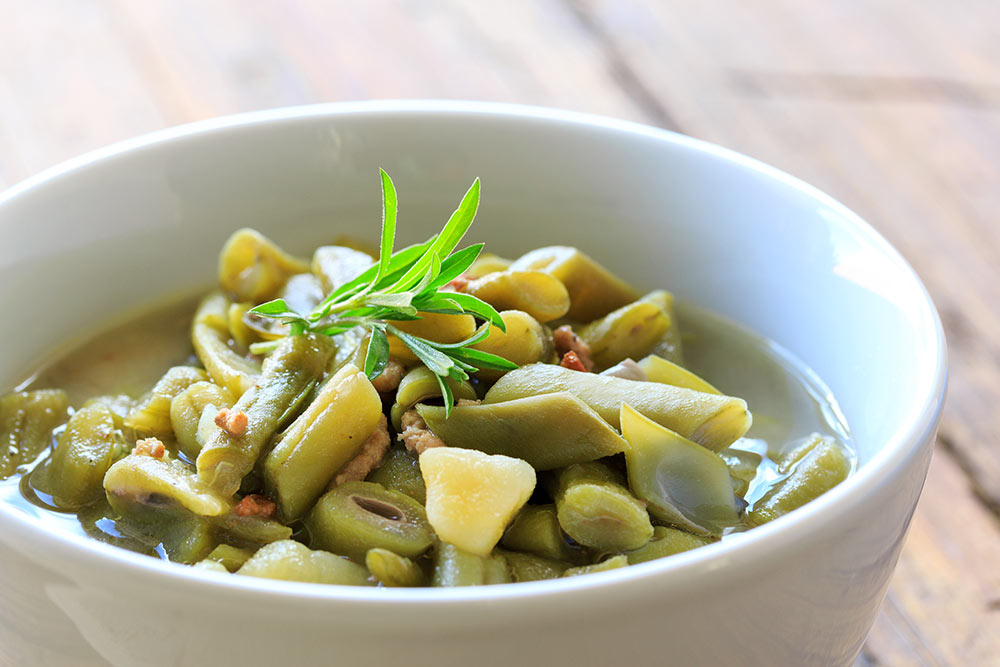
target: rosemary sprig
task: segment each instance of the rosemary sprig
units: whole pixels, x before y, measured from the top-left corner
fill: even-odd
[[[482,369],[513,370],[517,365],[501,357],[470,347],[488,336],[490,325],[505,331],[504,323],[498,312],[487,303],[471,295],[443,290],[446,285],[466,271],[481,253],[484,244],[477,244],[455,251],[474,219],[479,205],[480,181],[476,179],[440,233],[423,243],[393,252],[397,214],[397,195],[392,179],[381,169],[383,208],[379,261],[329,294],[308,314],[297,313],[281,298],[258,305],[249,311],[261,316],[280,320],[289,326],[290,335],[301,335],[308,332],[334,336],[360,326],[370,332],[363,372],[372,380],[384,370],[389,358],[389,334],[401,340],[436,377],[440,386],[448,416],[454,404],[454,398],[446,379],[467,380],[470,374]],[[419,319],[422,313],[469,314],[485,322],[472,337],[457,343],[443,344],[406,333],[391,323]]]

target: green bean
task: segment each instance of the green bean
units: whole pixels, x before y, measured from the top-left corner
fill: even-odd
[[[321,375],[332,352],[333,345],[327,337],[309,334],[283,338],[277,348],[265,361],[259,381],[242,395],[234,406],[233,411],[243,412],[248,419],[245,431],[240,435],[235,435],[221,428],[206,442],[197,459],[198,474],[201,480],[226,495],[232,495],[239,489],[243,477],[252,470],[265,445],[275,432],[282,417],[288,408],[314,380]]]
[[[227,389],[206,381],[200,381],[192,384],[174,397],[170,404],[170,421],[175,439],[181,451],[191,459],[196,458],[200,452],[203,444],[216,428],[213,420],[220,409],[233,407],[235,400]]]
[[[228,574],[231,572],[221,563],[206,557],[206,559],[194,563],[192,567],[202,570],[205,570],[220,573]]]
[[[620,428],[620,409],[622,404],[627,403],[646,416],[687,438],[713,450],[722,449],[744,435],[750,426],[751,418],[744,399],[703,393],[653,382],[642,382],[615,377],[575,371],[549,364],[531,364],[506,373],[486,394],[485,403],[492,404],[556,392],[569,392],[594,409],[603,419],[616,428]]]
[[[345,585],[371,585],[367,570],[362,566],[352,562],[344,557],[323,551],[315,551],[293,540],[284,540],[266,545],[256,552],[236,573],[240,575],[299,582]]]
[[[390,447],[380,467],[368,474],[367,481],[379,484],[387,489],[402,493],[412,498],[421,504],[426,504],[426,486],[419,467],[418,455],[399,444],[395,444]]]
[[[677,326],[661,305],[662,295],[655,292],[641,299],[616,310],[603,317],[580,328],[578,334],[589,347],[591,355],[598,369],[607,369],[627,358],[639,358],[647,354],[666,336],[668,331]]]
[[[278,541],[288,539],[292,536],[292,528],[274,519],[256,515],[241,516],[233,512],[211,518],[213,528],[223,541],[241,547],[256,547]]]
[[[66,420],[68,401],[66,393],[61,390],[38,390],[36,391],[11,393],[0,398],[0,480],[13,474],[19,465],[33,461],[50,443],[52,429]]]
[[[781,453],[777,460],[779,474],[788,474],[794,467],[794,466],[816,448],[823,440],[828,438],[818,433],[812,433],[794,446]]]
[[[348,364],[326,383],[321,392],[283,434],[281,439],[264,459],[265,486],[269,494],[277,499],[282,517],[287,521],[297,520],[314,504],[336,473],[355,456],[366,440],[376,429],[382,416],[381,398],[369,379],[355,366]]]
[[[692,534],[675,528],[660,526],[655,526],[653,539],[647,545],[626,554],[629,564],[631,565],[665,557],[710,544],[715,540],[709,538]]]
[[[170,405],[173,398],[194,383],[207,380],[208,376],[204,370],[189,366],[176,366],[169,369],[156,383],[150,392],[136,403],[129,412],[124,421],[126,427],[133,429],[140,435],[168,438],[174,436],[170,416]]]
[[[515,310],[504,310],[499,313],[504,322],[506,331],[502,331],[497,327],[490,327],[487,338],[471,347],[500,356],[518,365],[548,361],[553,353],[553,344],[551,331],[526,312]],[[477,372],[477,378],[494,381],[502,375],[503,371],[492,371],[484,369]]]
[[[570,568],[565,571],[562,576],[566,577],[608,571],[620,568],[629,565],[628,558],[624,555],[616,555],[594,564]],[[648,548],[643,546],[641,549]]]
[[[497,554],[502,556],[507,563],[512,581],[517,582],[524,582],[560,578],[571,565],[568,563],[531,554],[501,550],[497,550]]]
[[[650,381],[690,389],[704,393],[721,395],[720,391],[703,379],[679,365],[655,354],[650,354],[637,363]]]
[[[653,534],[653,528],[646,510],[642,503],[634,497],[622,483],[620,476],[607,466],[596,462],[573,465],[558,471],[553,486],[558,521],[564,532],[579,544],[602,551],[614,552],[638,548],[648,542]]]
[[[195,314],[191,329],[192,344],[199,359],[215,383],[228,389],[233,396],[240,396],[252,387],[261,371],[260,364],[242,356],[229,347],[228,312],[229,302],[221,293],[213,292],[206,296],[200,304]]]
[[[213,562],[222,566],[225,571],[230,572],[235,572],[252,556],[254,552],[250,550],[237,548],[226,544],[220,544],[213,549],[206,557],[205,561]]]
[[[511,581],[506,559],[496,554],[483,556],[469,552],[447,542],[440,542],[435,550],[432,583],[436,587],[453,587],[507,583]]]
[[[814,442],[812,449],[796,463],[786,478],[779,482],[754,504],[748,516],[753,523],[759,525],[779,517],[815,499],[844,480],[850,472],[851,462],[841,447],[831,439],[821,438]]]
[[[390,412],[392,422],[397,431],[401,429],[401,419],[403,414],[417,404],[433,398],[442,397],[442,392],[436,375],[425,366],[419,365],[409,370],[403,377],[397,389],[395,401]],[[452,391],[455,400],[464,399],[475,400],[477,396],[475,390],[468,381],[460,381],[450,378],[446,378],[449,387]]]
[[[273,242],[254,230],[244,228],[233,233],[222,248],[219,258],[218,278],[220,286],[238,301],[247,301],[258,303],[274,297],[291,275],[310,271],[307,263],[284,252]]]
[[[570,306],[570,296],[563,283],[548,273],[536,271],[507,270],[499,272],[487,274],[468,283],[465,288],[465,292],[487,302],[497,310],[516,310],[525,312],[540,322],[547,322],[565,316]]]
[[[417,410],[430,429],[449,446],[483,451],[492,454],[501,454],[525,460],[537,470],[547,470],[596,459],[624,451],[626,443],[597,413],[572,394],[558,391],[487,404],[456,406],[446,420],[444,407],[419,405]]]
[[[621,407],[621,419],[623,435],[630,445],[625,454],[629,484],[632,491],[648,505],[649,512],[658,519],[700,534],[720,535],[724,529],[741,523],[728,467],[719,455],[675,433],[638,413],[626,404]]]
[[[423,507],[411,498],[369,482],[347,482],[336,487],[321,497],[304,521],[313,546],[342,554],[360,562],[364,561],[365,555],[369,549],[380,547],[406,557],[418,557],[433,545],[433,535]]]
[[[167,501],[162,497],[150,496],[143,500],[108,495],[108,499],[119,516],[115,521],[115,527],[120,533],[145,544],[150,548],[176,562],[192,564],[202,560],[218,545],[209,520],[193,513],[181,505]]]
[[[368,254],[356,249],[344,246],[320,246],[313,254],[311,266],[313,274],[320,280],[324,293],[330,293],[354,278],[373,264],[373,258]]]
[[[667,315],[672,324],[666,331],[662,337],[653,347],[651,352],[676,364],[683,365],[683,357],[681,333],[674,305],[674,294],[662,290],[658,290],[646,295],[644,298],[658,304]]]
[[[441,343],[454,343],[462,341],[472,336],[476,330],[475,318],[470,315],[461,315],[424,312],[419,320],[394,322],[394,326],[401,330],[414,336]],[[390,355],[406,364],[412,364],[419,361],[411,350],[396,336],[389,336]]]
[[[424,572],[414,561],[383,548],[372,548],[365,555],[365,565],[379,583],[388,587],[413,587],[426,585],[426,576]]]
[[[187,465],[177,460],[156,458],[138,454],[131,454],[112,465],[104,476],[103,485],[109,501],[115,510],[124,514],[133,509],[148,507],[159,509],[165,506],[181,506],[196,515],[208,517],[220,516],[228,512],[233,504],[231,498],[221,494],[201,481]]]
[[[572,562],[579,562],[585,555],[582,548],[571,546],[567,541],[558,521],[555,504],[546,505],[527,505],[521,510],[507,529],[501,540],[503,547],[510,550],[530,553],[547,558]]]
[[[756,476],[762,457],[757,453],[727,448],[718,453],[728,467],[732,482],[734,493],[741,498],[745,497],[751,483]]]
[[[81,407],[87,407],[93,404],[101,404],[108,408],[112,414],[115,428],[121,430],[126,429],[125,420],[135,405],[136,402],[130,397],[126,395],[100,395],[87,400]]]
[[[634,289],[576,248],[561,246],[553,246],[534,249],[511,263],[510,270],[531,270],[544,271],[559,279],[565,286],[570,296],[571,306],[565,317],[578,322],[588,322],[604,315],[639,298]]]
[[[490,273],[498,272],[507,270],[513,261],[501,257],[492,253],[482,253],[473,263],[463,275],[468,278],[472,279],[479,278]]]
[[[112,413],[105,405],[93,404],[77,411],[69,421],[64,432],[60,435],[48,469],[48,485],[55,504],[62,509],[77,509],[100,499],[102,495],[102,480],[112,463],[115,446],[115,431]]]

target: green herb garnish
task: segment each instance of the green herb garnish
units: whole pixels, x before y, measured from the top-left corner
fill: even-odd
[[[388,334],[398,337],[438,379],[448,416],[454,404],[454,397],[445,379],[468,380],[469,374],[481,369],[512,370],[518,366],[503,358],[470,347],[486,338],[493,324],[505,332],[505,325],[499,313],[487,303],[471,295],[443,290],[446,285],[463,274],[479,256],[484,244],[476,244],[454,252],[474,220],[479,205],[480,181],[476,179],[440,233],[423,243],[393,252],[397,212],[397,197],[392,179],[381,169],[383,209],[379,262],[327,295],[308,316],[295,312],[280,298],[259,305],[248,311],[263,317],[278,319],[289,326],[291,336],[309,332],[334,336],[360,326],[370,332],[364,371],[371,380],[384,370],[389,358]],[[398,329],[391,322],[419,320],[421,313],[470,314],[486,322],[473,336],[457,343],[443,344],[412,335]]]

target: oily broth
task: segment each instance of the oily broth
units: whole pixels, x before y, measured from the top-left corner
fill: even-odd
[[[750,506],[781,478],[775,460],[813,432],[835,437],[856,466],[849,430],[832,395],[815,374],[781,346],[705,309],[680,303],[677,312],[682,325],[686,366],[727,394],[746,399],[753,417],[753,427],[730,447],[759,454],[763,459],[745,497]],[[68,392],[71,406],[77,406],[97,395],[126,394],[136,399],[149,390],[169,366],[196,362],[188,332],[198,299],[185,296],[104,331],[44,366],[17,388],[26,390],[60,387]],[[161,548],[152,550],[118,532],[114,521],[103,516],[100,505],[79,515],[43,508],[46,498],[37,498],[34,504],[25,499],[21,474],[0,482],[0,501],[15,506],[44,525],[107,542],[120,547],[165,558]],[[18,469],[22,473],[33,468],[37,461]]]

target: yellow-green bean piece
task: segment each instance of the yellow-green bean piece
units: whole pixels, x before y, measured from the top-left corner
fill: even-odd
[[[532,363],[547,361],[553,354],[552,332],[526,312],[515,310],[506,310],[499,313],[504,322],[506,331],[502,331],[497,327],[491,327],[486,339],[472,346],[476,349],[500,356],[520,366]],[[477,377],[493,381],[500,377],[503,372],[499,371],[482,370],[477,373]]]
[[[497,549],[496,555],[503,557],[507,564],[512,582],[523,582],[536,581],[559,578],[571,565],[566,562],[547,558],[531,554],[502,550]]]
[[[669,360],[677,364],[683,364],[683,356],[681,332],[676,313],[673,293],[661,290],[647,294],[644,299],[657,303],[667,315],[672,325],[667,330],[664,335],[653,347],[651,351],[654,354]]]
[[[777,458],[778,468],[778,472],[783,475],[789,473],[797,463],[807,456],[811,452],[825,439],[831,439],[819,433],[814,432],[797,443],[791,443],[785,446],[785,450]]]
[[[232,499],[203,483],[187,465],[177,460],[135,454],[131,454],[112,465],[104,476],[103,485],[112,507],[120,512],[127,512],[130,505],[162,507],[169,505],[181,506],[195,515],[207,517],[219,516],[228,512],[232,505]]]
[[[410,559],[399,555],[387,549],[379,548],[372,548],[365,555],[365,565],[374,577],[381,585],[389,587],[414,587],[426,585],[426,576],[423,570]]]
[[[382,415],[382,403],[379,395],[366,375],[353,365],[347,364],[329,380],[318,395],[284,433],[279,441],[264,460],[264,479],[269,495],[277,499],[281,515],[287,521],[297,520],[314,504],[335,474],[352,459],[376,428]]]
[[[339,553],[361,562],[369,549],[380,547],[406,557],[418,557],[432,546],[434,538],[423,507],[413,499],[400,493],[391,491],[371,482],[347,482],[336,487],[321,497],[304,521],[313,546]]]
[[[257,551],[236,573],[240,575],[299,582],[345,585],[372,585],[366,568],[338,555],[324,551],[314,551],[294,540],[284,540],[266,545]]]
[[[233,233],[220,251],[218,274],[220,287],[237,301],[247,301],[257,303],[274,298],[291,275],[310,271],[307,263],[286,253],[270,240],[255,230],[244,228]]]
[[[104,395],[95,397],[87,400],[81,407],[87,407],[92,404],[98,403],[103,405],[111,411],[114,421],[115,428],[120,430],[125,428],[125,420],[135,405],[136,402],[129,396],[123,394],[121,395]]]
[[[655,354],[651,354],[637,362],[649,381],[690,389],[701,392],[721,395],[720,391],[703,379],[679,365]]]
[[[254,551],[247,549],[242,549],[225,544],[220,544],[213,549],[206,557],[205,561],[212,562],[222,566],[225,571],[230,572],[235,572],[253,555]]]
[[[50,444],[52,429],[66,420],[68,401],[66,393],[61,390],[39,390],[35,391],[10,393],[0,398],[0,459],[0,480],[13,474],[19,465],[31,462]]]
[[[594,564],[583,566],[569,568],[563,574],[564,577],[580,575],[608,571],[625,567],[629,564],[628,558],[624,555],[616,555]]]
[[[287,410],[323,372],[334,347],[329,338],[312,334],[303,334],[282,339],[275,350],[265,361],[259,381],[242,395],[232,409],[247,415],[247,424],[242,433],[234,434],[220,427],[206,443],[197,458],[197,468],[200,479],[224,495],[231,496],[239,489],[243,477],[252,470],[264,446],[274,434]]]
[[[726,447],[747,432],[751,423],[751,417],[745,401],[739,398],[709,394],[652,382],[642,382],[615,377],[580,372],[549,364],[531,364],[509,372],[502,377],[485,395],[485,404],[493,404],[557,392],[569,392],[594,409],[603,419],[616,428],[620,428],[620,408],[626,402],[644,415],[679,434],[715,451]]]
[[[762,457],[757,453],[729,448],[719,451],[720,456],[727,465],[732,481],[734,493],[741,498],[745,497],[751,483],[756,476]]]
[[[462,341],[472,336],[476,330],[475,318],[470,315],[460,315],[424,312],[419,320],[396,322],[392,323],[399,329],[414,336],[441,343],[454,343]],[[418,359],[409,348],[396,336],[388,336],[391,356],[407,364],[415,363]]]
[[[213,528],[223,541],[241,547],[256,548],[262,545],[290,538],[293,532],[291,528],[274,519],[257,515],[241,516],[233,511],[223,515],[212,518]]]
[[[760,499],[754,505],[748,516],[753,523],[759,525],[775,519],[802,506],[808,502],[817,498],[844,480],[850,472],[852,464],[843,449],[831,439],[821,438],[816,440],[812,449],[796,463],[787,477],[775,485]]]
[[[570,297],[564,285],[558,279],[547,273],[539,271],[518,271],[509,270],[489,274],[471,281],[465,288],[465,292],[488,303],[498,310],[517,310],[525,312],[540,322],[547,322],[565,316],[570,306]]]
[[[506,531],[501,540],[502,546],[513,551],[526,552],[551,559],[573,562],[579,562],[585,555],[582,548],[571,546],[567,541],[558,521],[555,504],[546,505],[527,505],[520,511]]]
[[[645,507],[623,484],[624,480],[614,471],[604,464],[594,462],[574,465],[557,471],[554,486],[554,496],[558,521],[564,532],[579,544],[604,552],[616,552],[638,548],[648,542],[653,534],[653,527]]]
[[[157,382],[149,393],[141,399],[130,411],[124,420],[125,426],[135,430],[137,434],[146,436],[150,435],[162,438],[173,437],[173,432],[170,413],[171,402],[173,398],[193,384],[208,380],[208,375],[204,370],[189,366],[176,366],[169,369]]]
[[[444,406],[418,405],[417,410],[430,429],[449,446],[482,451],[491,454],[500,454],[525,460],[537,470],[547,470],[593,460],[624,451],[626,444],[613,428],[581,400],[566,392],[556,392],[490,404],[456,406],[446,419]]]
[[[414,499],[422,505],[426,503],[426,486],[419,467],[419,458],[417,454],[408,450],[400,444],[395,444],[390,447],[383,460],[381,466],[370,473],[366,480],[381,485],[387,489],[402,493]]]
[[[463,276],[470,279],[479,278],[490,273],[505,271],[510,267],[512,260],[507,259],[491,253],[482,253],[465,272]]]
[[[525,254],[511,264],[510,270],[530,270],[545,271],[560,280],[565,286],[570,296],[571,306],[565,317],[580,322],[587,322],[603,316],[612,311],[637,299],[639,295],[633,288],[576,248],[561,246],[550,246],[536,249]]]
[[[213,419],[220,409],[232,407],[235,401],[231,393],[226,389],[207,381],[200,381],[194,383],[175,396],[170,403],[170,421],[174,437],[181,451],[192,460],[197,457],[206,439],[216,428]]]
[[[260,364],[240,355],[229,346],[228,312],[229,302],[221,293],[213,292],[203,299],[194,316],[191,331],[192,344],[199,359],[215,383],[226,388],[235,396],[240,396],[253,386],[260,371]]]
[[[695,535],[672,527],[655,526],[653,539],[646,545],[625,555],[630,565],[657,559],[672,555],[710,544],[715,540],[702,536]]]
[[[511,578],[505,557],[495,554],[483,556],[469,552],[447,542],[440,542],[435,549],[432,582],[433,587],[452,587],[509,583]]]
[[[676,328],[676,324],[661,305],[661,293],[655,292],[641,299],[620,308],[578,329],[578,334],[589,347],[591,355],[598,370],[609,368],[627,358],[640,358],[650,352],[666,335],[671,328]]]
[[[401,419],[403,414],[419,403],[443,396],[436,375],[425,366],[419,365],[409,370],[400,382],[396,392],[396,398],[390,412],[391,420],[397,431],[401,430]],[[473,400],[477,398],[475,390],[468,381],[459,381],[452,378],[445,378],[447,383],[453,394],[455,400],[464,399]]]
[[[224,574],[229,574],[231,571],[226,568],[223,564],[207,557],[206,558],[195,563],[192,567],[200,570],[204,570]]]
[[[93,404],[77,411],[69,421],[64,431],[59,437],[48,468],[48,486],[54,502],[59,507],[65,509],[77,509],[100,499],[102,495],[102,481],[113,461],[115,446],[115,432],[113,415],[105,405]]]
[[[740,524],[739,512],[728,467],[719,455],[683,437],[640,414],[626,404],[621,407],[622,432],[629,445],[625,453],[629,485],[633,493],[648,504],[648,511],[657,518],[695,533],[719,536],[725,528]]]
[[[373,264],[373,258],[365,252],[345,246],[321,246],[314,251],[311,265],[312,273],[320,280],[324,293],[330,293],[357,276]]]

